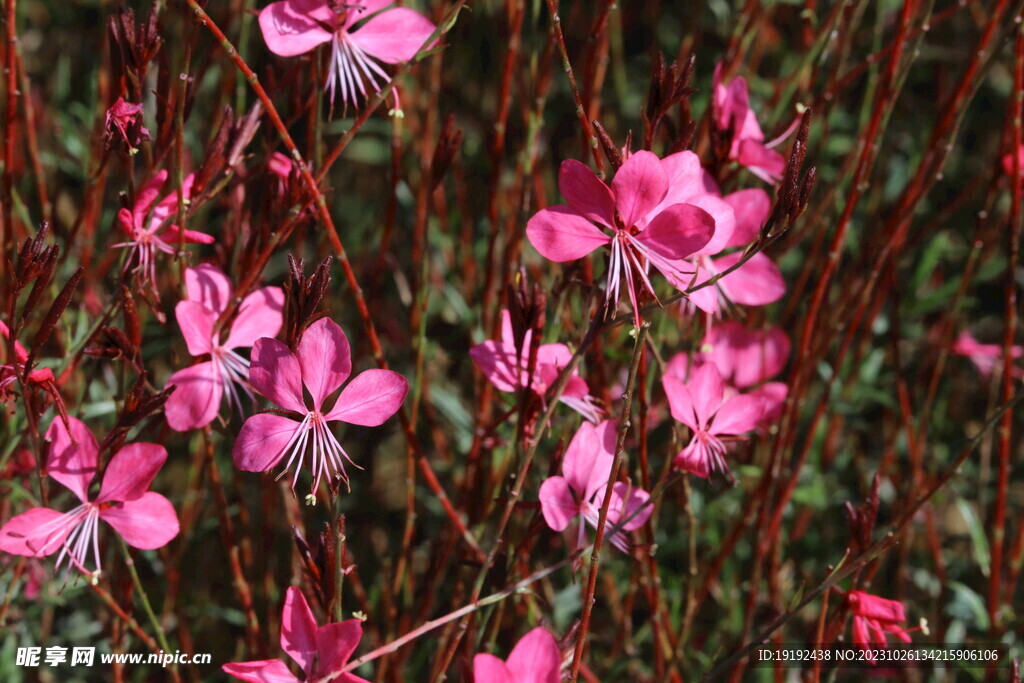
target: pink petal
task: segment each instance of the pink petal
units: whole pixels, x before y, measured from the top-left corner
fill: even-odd
[[[359,2],[348,3],[348,12],[343,26],[346,29],[350,28],[355,24],[394,4],[395,0],[359,0]],[[326,0],[318,0],[322,3]]]
[[[291,410],[303,413],[307,412],[303,399],[302,376],[298,360],[289,347],[280,341],[270,338],[262,338],[255,341],[252,348],[249,377],[250,383],[255,390],[279,406]]]
[[[724,197],[724,201],[733,209],[735,220],[735,229],[731,238],[723,247],[744,246],[754,241],[759,234],[762,227],[766,223],[771,210],[771,200],[767,192],[758,188],[752,188],[738,191]]]
[[[560,671],[561,657],[555,638],[542,626],[530,631],[519,640],[507,659],[507,666],[517,681],[535,683],[557,683],[561,680]]]
[[[153,211],[147,226],[147,231],[153,232],[169,218],[173,215],[176,215],[178,210],[178,199],[176,186],[157,204]],[[183,178],[182,185],[182,194],[184,199],[188,200],[191,195],[192,185],[194,181],[194,174],[189,174]],[[177,240],[177,226],[172,226],[175,232],[173,239]]]
[[[673,375],[665,374],[662,379],[663,387],[668,400],[671,414],[674,419],[696,431],[699,426],[693,406],[693,400],[689,390],[684,381]]]
[[[572,359],[573,353],[567,345],[559,343],[541,345],[537,351],[537,364],[548,364],[560,369],[567,366]]]
[[[146,492],[141,497],[131,501],[116,504],[112,507],[101,509],[100,517],[112,526],[124,539],[130,545],[136,548],[148,550],[163,547],[179,533],[179,521],[172,504],[163,496],[154,492]]]
[[[267,413],[255,415],[247,419],[239,433],[234,445],[232,454],[236,466],[243,471],[258,472],[266,471],[274,467],[285,455],[284,450],[295,433],[300,427],[300,423],[287,417]]]
[[[310,326],[303,334],[297,350],[298,361],[301,367],[302,380],[312,397],[315,409],[320,409],[325,398],[343,384],[352,372],[350,347],[346,337],[338,324],[327,318],[321,318]]]
[[[43,557],[52,554],[62,547],[68,535],[78,521],[73,517],[48,508],[36,507],[9,519],[0,529],[0,551],[22,556]]]
[[[872,640],[869,634],[867,626],[867,620],[862,617],[854,616],[853,621],[853,639],[854,643],[862,645],[870,644]],[[874,658],[869,654],[868,661],[874,661]]]
[[[719,295],[717,282],[716,284],[704,286],[691,292],[687,296],[689,302],[706,313],[713,315],[719,311]],[[707,282],[713,275],[704,267],[696,266],[697,275],[694,281],[694,286]],[[689,278],[686,282],[679,284],[673,281],[673,285],[682,291],[688,288],[690,283]]]
[[[255,661],[224,664],[221,669],[226,673],[238,679],[251,683],[300,683],[300,679],[294,676],[282,660],[260,660]]]
[[[388,64],[393,64],[411,60],[424,45],[436,28],[427,18],[413,10],[405,8],[395,8],[381,12],[348,34],[349,39],[367,53]]]
[[[279,287],[265,287],[255,291],[245,298],[239,308],[238,314],[231,326],[228,337],[223,346],[229,349],[252,346],[255,341],[262,337],[275,337],[279,332],[283,322],[284,293]]]
[[[378,369],[370,369],[359,374],[343,389],[333,409],[324,418],[328,420],[338,420],[351,424],[373,427],[378,426],[398,412],[409,389],[408,380],[394,371]]]
[[[135,442],[124,446],[112,457],[105,470],[97,502],[124,502],[137,500],[143,496],[149,488],[154,478],[166,461],[167,453],[163,446],[150,443]]]
[[[539,492],[539,499],[543,517],[550,528],[559,532],[563,531],[580,512],[580,504],[573,496],[568,480],[560,476],[553,476],[546,479],[541,485]]]
[[[561,262],[576,260],[609,243],[611,238],[568,206],[557,205],[537,212],[527,223],[526,234],[531,244],[546,258],[552,261]]]
[[[175,308],[175,316],[189,352],[192,356],[199,356],[211,352],[212,348],[213,328],[218,315],[198,301],[184,300],[178,303]]]
[[[569,485],[583,501],[589,500],[596,490],[607,485],[614,458],[615,440],[615,424],[607,419],[596,426],[588,422],[582,423],[567,448],[562,465],[562,471]]]
[[[280,640],[280,646],[293,660],[299,664],[308,677],[311,674],[317,651],[317,644],[316,640],[317,626],[314,616],[302,592],[297,588],[293,586],[287,589],[285,602],[282,613],[282,620]]]
[[[697,253],[701,255],[713,255],[721,251],[730,240],[735,230],[735,216],[731,206],[718,197],[708,194],[702,194],[689,199],[689,203],[698,207],[709,213],[714,220],[714,234]]]
[[[46,465],[46,473],[68,488],[83,502],[88,501],[88,490],[98,468],[98,444],[90,430],[79,420],[73,417],[68,417],[69,432],[60,416],[54,418],[46,434],[46,439],[51,443],[49,456]]]
[[[136,200],[132,210],[135,226],[140,227],[149,211],[159,196],[160,192],[168,177],[168,172],[165,170],[161,170],[140,190],[136,193]]]
[[[168,379],[167,386],[173,385],[176,387],[166,402],[164,409],[167,421],[172,429],[183,432],[203,427],[211,423],[218,413],[223,393],[223,378],[216,365],[211,360],[190,366],[175,373]]]
[[[692,204],[676,204],[659,213],[635,239],[665,258],[676,260],[685,258],[703,248],[716,232],[716,223],[714,218],[706,211]]]
[[[325,0],[285,0],[269,4],[259,14],[259,24],[265,40],[270,51],[280,56],[289,57],[303,54],[332,39],[333,35],[320,24],[334,25],[336,18]]]
[[[748,394],[750,396],[758,398],[763,402],[763,412],[760,423],[760,427],[769,424],[780,417],[788,392],[788,387],[785,383],[779,382],[768,382]]]
[[[694,436],[686,447],[674,458],[673,463],[677,468],[703,478],[708,478],[710,469],[710,458],[703,443],[695,436]]]
[[[614,524],[623,519],[630,519],[621,527],[625,531],[633,531],[643,526],[653,513],[653,506],[646,504],[650,497],[649,492],[625,482],[614,482],[609,511],[609,522]],[[614,517],[611,515],[614,510]]]
[[[482,653],[474,656],[473,663],[473,679],[474,683],[518,683],[517,678],[514,678],[503,660],[491,654]]]
[[[188,300],[201,303],[207,309],[218,314],[224,311],[232,297],[233,289],[232,283],[226,274],[214,265],[206,263],[185,270],[186,291]]]
[[[182,232],[178,226],[172,224],[165,229],[160,235],[160,239],[166,243],[173,246],[181,242],[188,244],[211,244],[215,242],[215,238],[205,233],[193,230],[185,229],[182,240]]]
[[[317,629],[315,636],[317,645],[319,671],[324,673],[336,671],[344,667],[360,642],[362,634],[362,622],[358,619],[350,619],[339,623],[328,624]]]
[[[698,195],[706,194],[703,182],[703,170],[696,154],[688,150],[667,156],[660,161],[666,174],[669,186],[667,194],[658,209],[680,203],[688,203],[690,199]]]
[[[764,253],[757,253],[741,266],[718,281],[717,285],[729,299],[741,305],[756,306],[765,305],[780,300],[786,291],[785,280],[777,266]],[[739,251],[714,260],[714,266],[717,272],[723,272],[739,261],[742,255]]]
[[[761,142],[750,139],[745,139],[740,142],[737,161],[760,177],[768,182],[774,182],[780,178],[785,171],[785,158],[779,153],[764,146]]]
[[[618,212],[626,226],[634,226],[648,215],[665,197],[668,191],[668,178],[657,156],[647,151],[640,151],[633,154],[620,168],[612,181],[612,187]]]
[[[899,601],[882,598],[860,591],[851,591],[849,597],[850,602],[858,616],[876,620],[891,622],[904,622],[906,619],[904,607]]]
[[[665,375],[674,377],[684,382],[687,378],[690,364],[690,354],[686,352],[680,352],[671,357],[665,367],[664,372]],[[694,365],[700,365],[700,356],[703,354],[694,353]]]
[[[688,387],[693,403],[693,408],[699,425],[706,426],[722,404],[724,392],[724,385],[718,368],[712,363],[706,363],[695,369],[692,373]]]
[[[484,375],[499,391],[508,392],[516,391],[519,381],[519,368],[516,364],[515,352],[513,348],[496,341],[486,341],[472,347],[469,353],[473,361]]]
[[[736,386],[742,388],[761,382],[777,374],[785,367],[790,351],[790,342],[785,333],[779,328],[775,328],[757,335],[753,335],[752,343],[738,353],[735,362],[735,369],[733,381]]]
[[[611,191],[585,164],[575,160],[566,160],[561,164],[559,174],[559,188],[572,210],[587,219],[606,226],[614,225],[615,200]]]
[[[720,435],[741,435],[756,428],[763,417],[764,406],[762,401],[757,397],[748,395],[737,395],[725,401],[718,410],[709,431],[713,434]]]

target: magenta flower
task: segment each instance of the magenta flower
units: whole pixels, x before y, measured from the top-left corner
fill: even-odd
[[[503,661],[496,656],[484,653],[475,655],[473,662],[473,683],[556,683],[560,682],[561,655],[554,637],[544,627],[537,627],[524,635],[514,647],[507,660]]]
[[[996,344],[987,344],[979,343],[968,331],[962,331],[953,345],[953,351],[970,359],[984,378],[989,379],[994,372],[1002,366],[1003,346]],[[1016,358],[1024,357],[1024,348],[1014,344],[1011,348],[1011,357]],[[1018,378],[1024,378],[1024,368],[1017,366],[1013,368],[1012,375]]]
[[[21,343],[15,340],[13,345],[14,349],[14,358],[8,358],[6,363],[0,365],[0,400],[6,400],[11,385],[16,384],[18,376],[23,373],[30,354]],[[49,392],[60,405],[61,399],[55,383],[55,378],[50,368],[38,368],[29,372],[27,379],[29,384],[34,384]],[[0,336],[3,340],[0,344],[0,348],[6,355],[8,348],[6,340],[10,338],[10,330],[4,322],[0,320]]]
[[[411,60],[436,28],[429,20],[411,9],[391,7],[393,0],[360,0],[348,3],[323,0],[282,0],[268,5],[259,13],[259,23],[268,48],[281,57],[291,57],[310,52],[322,44],[331,43],[330,67],[325,87],[329,92],[332,105],[338,88],[344,103],[356,104],[358,97],[367,98],[366,81],[376,94],[390,81],[390,77],[378,63],[394,64]]]
[[[673,417],[694,431],[691,441],[674,459],[675,466],[706,479],[713,470],[731,479],[732,475],[724,458],[727,448],[723,439],[741,436],[757,427],[762,418],[764,407],[762,399],[748,395],[737,395],[727,399],[721,374],[714,363],[709,362],[691,370],[688,383],[668,373],[663,376],[663,385]]]
[[[900,602],[882,598],[857,590],[851,590],[846,597],[853,614],[853,642],[864,650],[868,660],[874,663],[875,659],[870,652],[872,648],[887,645],[887,633],[906,643],[912,642],[908,630],[899,625],[906,621],[904,607]]]
[[[156,549],[165,545],[179,533],[179,522],[173,507],[165,497],[147,489],[167,458],[165,447],[150,443],[131,443],[119,450],[107,464],[98,495],[90,500],[89,489],[98,468],[98,445],[91,431],[79,420],[69,416],[70,433],[62,419],[56,417],[45,435],[51,446],[45,472],[76,494],[81,504],[64,513],[44,507],[36,507],[12,518],[0,529],[0,550],[13,554],[32,557],[44,557],[60,550],[56,564],[57,569],[67,560],[69,574],[72,566],[97,581],[101,571],[97,522],[104,520],[131,546],[142,549]],[[85,565],[91,550],[94,569],[89,571]]]
[[[788,392],[786,383],[766,381],[780,372],[784,368],[790,354],[790,343],[784,332],[779,328],[756,332],[748,330],[736,321],[722,321],[714,325],[704,339],[699,352],[691,354],[679,353],[672,357],[666,366],[665,373],[686,381],[690,364],[696,367],[709,362],[716,365],[726,386],[725,397],[729,398],[738,394],[740,390],[760,384],[758,388],[746,394],[763,399],[762,426],[776,418],[779,414]]]
[[[150,132],[142,126],[143,116],[143,107],[141,103],[135,104],[127,102],[120,96],[115,103],[107,110],[105,117],[105,136],[109,144],[113,141],[115,134],[120,135],[132,153],[136,152],[139,144],[150,139]]]
[[[304,333],[295,352],[283,343],[271,338],[259,338],[252,347],[249,380],[255,390],[293,415],[266,413],[254,415],[246,420],[234,445],[233,455],[236,466],[245,471],[260,472],[271,469],[288,456],[281,475],[294,465],[293,490],[308,447],[311,451],[310,464],[314,478],[311,492],[306,498],[307,503],[314,504],[322,475],[332,473],[348,483],[342,458],[354,464],[331,432],[328,423],[336,421],[365,426],[379,426],[399,410],[409,389],[408,380],[391,370],[372,369],[362,372],[348,383],[328,410],[324,402],[349,378],[352,369],[349,344],[341,328],[331,320],[324,318],[313,323]],[[313,400],[309,406],[304,397],[304,388]]]
[[[112,245],[116,248],[131,248],[130,254],[125,267],[129,267],[134,262],[142,280],[155,284],[156,279],[155,262],[156,251],[173,255],[182,236],[179,227],[173,224],[164,228],[164,224],[177,212],[178,200],[176,192],[172,191],[157,203],[155,203],[168,176],[167,170],[160,170],[148,184],[139,191],[133,209],[122,208],[118,214],[118,222],[128,237],[128,241]],[[183,242],[209,244],[215,241],[213,237],[203,233],[185,229]],[[194,176],[190,174],[183,179],[183,192],[186,204],[189,200]]]
[[[693,269],[697,271],[695,282],[699,284],[733,267],[742,258],[742,248],[755,240],[771,211],[771,201],[767,193],[760,189],[741,190],[720,198],[718,188],[701,166],[699,159],[693,152],[685,151],[667,157],[661,161],[670,179],[669,201],[683,201],[701,206],[715,217],[715,231],[713,237],[690,257],[695,265],[683,270],[687,279],[676,286],[682,290],[693,281]],[[781,298],[786,290],[785,282],[777,266],[762,252],[754,255],[740,267],[721,278],[712,286],[703,287],[690,293],[688,301],[707,313],[717,314],[722,306],[730,302],[751,306],[767,305]],[[722,255],[723,250],[733,250]]]
[[[570,442],[562,463],[562,476],[551,476],[541,485],[539,496],[544,519],[553,530],[561,532],[578,516],[582,518],[579,524],[576,544],[577,548],[584,546],[585,521],[596,528],[614,458],[616,427],[612,421],[604,421],[596,426],[584,422]],[[626,532],[641,528],[652,513],[652,507],[645,505],[651,496],[644,490],[620,481],[613,484],[612,496],[606,523],[609,528],[626,518],[622,531],[609,535],[609,540],[624,553],[628,551]]]
[[[765,145],[764,134],[750,105],[747,81],[743,77],[736,78],[727,84],[721,83],[721,63],[715,69],[713,80],[713,118],[715,126],[721,131],[732,131],[732,139],[729,156],[763,180],[770,183],[776,182],[785,171],[785,158],[772,148],[784,139],[785,135]]]
[[[677,289],[685,289],[692,279],[693,269],[684,259],[708,244],[716,230],[716,219],[705,209],[690,201],[666,202],[670,195],[670,177],[661,160],[651,152],[641,151],[629,157],[616,174],[609,188],[584,164],[570,159],[562,163],[559,176],[560,191],[569,203],[541,210],[529,220],[526,231],[529,241],[544,257],[557,262],[576,260],[603,246],[610,250],[605,298],[610,302],[618,302],[621,284],[624,279],[635,316],[639,322],[638,292],[644,290],[657,299],[648,275],[649,265],[661,272]]]
[[[362,637],[362,622],[357,618],[318,627],[313,614],[301,591],[295,587],[288,587],[283,610],[280,643],[281,649],[302,668],[305,681],[313,681],[344,669]],[[296,683],[302,680],[293,675],[284,661],[276,659],[224,664],[221,670],[238,679],[254,683]],[[365,679],[346,673],[332,679],[340,683],[368,683]]]
[[[558,343],[543,344],[538,347],[535,372],[531,383],[528,368],[532,347],[532,330],[526,331],[521,354],[517,354],[512,330],[510,314],[507,309],[502,311],[502,335],[500,340],[488,340],[471,348],[470,356],[487,379],[500,391],[512,393],[528,386],[539,395],[543,396],[556,379],[560,370],[569,363],[573,354],[566,345]],[[559,400],[592,422],[597,422],[602,412],[589,392],[586,382],[574,371]]]
[[[250,347],[258,338],[276,336],[282,324],[283,292],[279,287],[264,287],[248,295],[242,302],[225,339],[213,331],[215,323],[233,296],[233,287],[228,277],[214,265],[205,264],[185,270],[187,298],[176,305],[175,314],[189,352],[194,357],[209,355],[209,360],[192,365],[173,374],[166,383],[177,386],[165,405],[165,413],[169,426],[178,431],[186,431],[206,426],[217,416],[223,395],[227,394],[229,407],[233,404],[241,413],[242,405],[236,385],[252,398],[248,383],[249,361],[238,353],[237,349]]]

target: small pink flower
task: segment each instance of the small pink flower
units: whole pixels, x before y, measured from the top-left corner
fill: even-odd
[[[331,43],[330,67],[325,87],[328,91],[333,105],[336,89],[340,89],[342,102],[354,104],[360,98],[367,99],[366,81],[376,94],[390,81],[390,77],[378,63],[394,64],[411,60],[436,28],[429,20],[411,9],[391,7],[393,0],[336,0],[282,0],[268,5],[259,13],[259,23],[268,48],[281,57],[292,57],[306,53],[325,43]]]
[[[715,127],[722,131],[732,130],[733,135],[730,149],[729,158],[735,160],[766,182],[773,183],[780,179],[785,170],[785,158],[772,148],[784,139],[786,135],[768,144],[764,143],[764,134],[750,105],[748,86],[744,77],[736,78],[724,85],[721,80],[721,63],[715,69],[713,80],[713,109]]]
[[[596,426],[584,422],[572,439],[562,462],[562,476],[550,476],[540,487],[539,498],[544,519],[553,530],[561,532],[578,516],[582,518],[579,525],[576,547],[583,547],[585,528],[583,520],[596,528],[614,458],[616,427],[612,421],[603,421]],[[620,481],[613,484],[612,497],[606,522],[609,528],[624,518],[628,518],[621,531],[609,536],[609,540],[624,553],[628,551],[626,532],[641,528],[652,513],[652,507],[645,505],[651,496],[644,490]]]
[[[55,418],[45,436],[51,443],[46,472],[76,495],[82,504],[65,513],[39,506],[12,518],[0,530],[0,549],[11,554],[33,557],[44,557],[59,551],[56,568],[68,559],[68,572],[72,566],[97,581],[101,571],[97,522],[104,520],[131,546],[142,549],[156,549],[165,545],[179,533],[179,522],[173,507],[165,497],[147,489],[167,458],[165,447],[149,443],[131,443],[119,450],[107,464],[99,492],[93,500],[89,496],[89,488],[98,468],[98,445],[91,431],[79,420],[69,416],[70,432],[61,418]],[[89,571],[85,565],[91,550],[94,569]]]
[[[788,392],[786,383],[766,381],[780,372],[784,368],[790,354],[790,343],[785,333],[779,328],[756,332],[748,330],[736,321],[723,321],[715,324],[704,338],[699,352],[691,354],[679,353],[672,357],[666,366],[665,372],[683,381],[687,380],[690,364],[696,367],[709,362],[717,366],[725,385],[725,398],[738,395],[740,390],[760,384],[758,388],[746,394],[763,399],[762,426],[778,417]]]
[[[113,105],[106,111],[105,125],[106,131],[105,136],[108,141],[108,145],[113,141],[115,133],[120,135],[128,147],[130,151],[135,152],[139,144],[150,139],[150,132],[142,126],[143,116],[143,105],[126,102],[123,97],[119,97]]]
[[[474,346],[470,351],[470,356],[487,379],[500,391],[512,393],[528,386],[535,392],[543,396],[557,377],[560,370],[570,362],[573,354],[565,344],[556,343],[539,345],[535,371],[531,384],[528,368],[532,347],[532,329],[526,332],[521,354],[517,355],[509,311],[502,310],[502,336],[500,340],[490,340]],[[592,422],[600,420],[601,411],[596,404],[585,381],[574,371],[559,400]]]
[[[887,645],[887,635],[891,634],[905,643],[912,642],[908,630],[899,625],[906,621],[904,607],[900,602],[874,596],[858,590],[848,592],[847,601],[853,613],[853,642],[864,650],[869,661],[876,662],[870,649]]]
[[[233,288],[229,278],[214,265],[205,264],[185,270],[187,298],[176,305],[175,315],[191,356],[209,355],[209,360],[192,365],[173,374],[166,384],[177,386],[164,407],[168,425],[179,432],[204,427],[217,416],[223,395],[227,394],[229,407],[233,404],[241,413],[242,405],[236,385],[252,398],[248,385],[249,361],[238,353],[238,349],[250,347],[258,338],[275,336],[281,328],[284,294],[279,287],[264,287],[248,295],[242,302],[225,340],[213,332],[213,326],[232,298]]]
[[[21,343],[14,340],[14,358],[7,359],[7,363],[0,365],[0,400],[7,400],[11,385],[16,385],[18,376],[23,373],[30,354]],[[29,384],[34,384],[45,390],[53,396],[58,403],[61,401],[55,382],[55,378],[50,368],[38,368],[29,372],[27,380]],[[10,337],[10,330],[4,322],[0,321],[0,349],[6,355],[8,348],[7,341]]]
[[[554,637],[545,628],[537,627],[523,636],[515,646],[505,662],[493,655],[483,653],[475,655],[473,662],[473,683],[556,683],[560,682],[561,655]]]
[[[984,378],[990,378],[994,372],[1002,368],[1003,346],[998,344],[980,344],[968,331],[962,331],[953,346],[953,351],[970,359]],[[1016,358],[1024,357],[1024,348],[1015,344],[1011,349],[1011,357]],[[1024,378],[1024,368],[1015,366],[1012,373],[1014,377]]]
[[[181,235],[179,227],[173,224],[164,228],[164,224],[177,212],[178,202],[177,193],[172,191],[157,203],[160,192],[168,177],[167,170],[160,170],[147,185],[140,190],[132,211],[122,207],[118,214],[118,222],[130,240],[112,246],[116,248],[130,248],[131,252],[125,268],[132,264],[133,260],[142,280],[156,284],[155,256],[157,251],[169,254],[174,254]],[[197,231],[184,230],[184,242],[191,243],[209,244],[215,242],[213,237]],[[186,204],[189,200],[194,176],[190,173],[183,181],[183,192]]]
[[[761,398],[749,395],[738,395],[725,399],[725,388],[720,372],[714,363],[706,363],[691,370],[688,383],[670,374],[663,375],[663,385],[673,417],[693,430],[691,442],[674,458],[675,466],[706,479],[713,470],[731,479],[732,475],[724,458],[727,448],[722,438],[741,436],[755,429],[762,419],[764,405]]]
[[[238,679],[254,683],[296,683],[302,680],[313,681],[344,669],[362,637],[362,622],[357,618],[318,627],[313,614],[301,591],[295,587],[288,587],[283,610],[280,643],[281,649],[302,668],[304,679],[300,679],[293,675],[284,661],[278,659],[231,663],[221,666],[224,672]],[[340,683],[368,683],[365,679],[346,673],[332,679]]]
[[[324,318],[312,324],[304,333],[296,351],[279,341],[269,338],[258,339],[253,346],[248,379],[255,390],[285,410],[293,412],[291,416],[272,413],[257,414],[247,419],[234,445],[233,455],[236,466],[245,471],[260,472],[270,470],[288,455],[282,474],[294,465],[293,489],[309,445],[312,449],[310,464],[314,479],[307,503],[314,504],[322,475],[333,473],[348,482],[342,458],[354,464],[331,432],[328,423],[336,421],[365,426],[379,426],[399,410],[409,389],[408,380],[391,370],[373,369],[362,372],[348,383],[328,410],[324,403],[349,377],[352,369],[349,344],[341,328],[331,320]],[[313,400],[311,406],[304,400],[304,388]]]
[[[603,246],[610,249],[606,291],[607,302],[618,302],[622,280],[639,323],[638,291],[645,290],[656,299],[648,274],[650,265],[661,272],[677,289],[686,289],[692,278],[693,268],[684,259],[708,244],[716,230],[716,220],[705,208],[689,201],[667,203],[672,187],[669,174],[657,156],[650,152],[641,151],[631,155],[617,172],[609,188],[586,165],[570,159],[561,164],[558,188],[569,203],[541,210],[529,220],[526,231],[529,241],[544,257],[557,262],[576,260]]]

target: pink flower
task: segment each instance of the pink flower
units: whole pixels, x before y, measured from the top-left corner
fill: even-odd
[[[429,20],[411,9],[389,7],[394,0],[359,0],[352,2],[320,0],[282,0],[268,5],[259,13],[259,23],[268,48],[281,57],[291,57],[306,53],[325,43],[331,43],[330,66],[325,88],[329,90],[333,105],[336,89],[340,88],[342,101],[354,105],[359,97],[368,97],[364,81],[368,81],[374,92],[378,94],[391,78],[377,62],[394,64],[411,60],[436,28]]]
[[[785,138],[784,136],[768,144],[764,143],[764,134],[749,103],[748,85],[744,77],[736,78],[724,85],[721,80],[721,63],[715,69],[713,80],[713,105],[714,125],[721,131],[732,131],[732,141],[728,158],[735,160],[760,178],[770,183],[776,182],[785,171],[785,157],[771,149]]]
[[[7,363],[0,365],[0,400],[6,400],[10,387],[16,384],[18,376],[23,373],[30,354],[21,343],[14,340],[14,358],[7,359]],[[38,368],[29,372],[27,379],[29,384],[34,384],[49,392],[60,403],[60,396],[56,388],[55,378],[50,368]],[[0,321],[0,347],[6,355],[8,348],[7,341],[10,337],[10,330],[4,322]]]
[[[764,190],[753,188],[738,191],[724,197],[719,197],[719,190],[701,166],[699,159],[693,152],[683,151],[661,160],[670,178],[669,201],[684,201],[697,204],[715,217],[715,232],[710,241],[692,255],[697,273],[695,282],[699,284],[733,267],[743,257],[741,248],[756,240],[771,211],[771,200]],[[695,290],[689,296],[688,301],[707,313],[717,314],[722,306],[730,302],[750,306],[761,306],[778,300],[785,294],[786,286],[781,272],[763,252],[754,255],[741,266],[718,280],[714,285]],[[691,267],[684,285],[689,287],[694,267]],[[723,250],[733,250],[723,255]]]
[[[236,386],[240,387],[252,398],[248,385],[249,361],[237,353],[237,349],[250,347],[258,338],[275,336],[281,328],[284,294],[279,287],[264,287],[248,295],[242,302],[225,340],[213,331],[215,323],[232,298],[233,288],[227,276],[213,265],[203,264],[185,271],[187,298],[176,305],[175,313],[189,352],[193,356],[209,355],[209,360],[192,365],[173,374],[167,384],[177,386],[164,407],[168,424],[179,432],[206,426],[216,417],[223,397],[226,391],[229,405],[234,404],[241,413],[242,405]]]
[[[693,269],[684,259],[708,244],[716,230],[715,217],[696,203],[688,201],[669,201],[682,193],[670,183],[670,177],[661,160],[651,152],[641,151],[629,157],[616,174],[609,188],[585,165],[573,159],[562,163],[559,176],[560,191],[569,203],[541,210],[529,220],[526,230],[528,238],[537,251],[550,260],[560,262],[576,260],[601,247],[610,248],[606,293],[608,302],[618,302],[621,283],[624,279],[634,313],[639,323],[638,290],[644,289],[656,299],[648,274],[649,265],[662,272],[677,289],[685,289],[691,280]]]
[[[143,116],[143,104],[133,104],[127,102],[120,96],[115,103],[107,110],[105,119],[106,137],[108,144],[113,141],[115,133],[119,134],[128,146],[130,151],[135,152],[139,144],[150,139],[150,132],[142,126]]]
[[[847,601],[853,613],[853,642],[859,646],[866,652],[868,660],[874,663],[875,659],[871,653],[871,648],[887,645],[887,634],[892,634],[898,639],[906,643],[912,642],[909,632],[899,624],[906,621],[904,607],[900,602],[874,596],[858,590],[848,592]]]
[[[261,472],[273,468],[288,455],[282,474],[294,465],[293,489],[308,446],[312,449],[310,464],[315,479],[306,503],[315,504],[315,493],[324,474],[332,472],[348,483],[342,458],[353,463],[331,432],[328,423],[336,421],[365,426],[379,426],[399,410],[409,388],[408,380],[391,370],[372,369],[362,372],[348,383],[328,410],[324,401],[348,379],[352,368],[348,341],[340,327],[326,317],[313,323],[304,333],[296,351],[279,341],[269,338],[258,339],[252,347],[249,380],[254,389],[280,407],[293,412],[293,416],[270,413],[257,414],[247,419],[234,445],[233,455],[236,465],[244,471]],[[304,399],[304,388],[313,400],[310,407]]]
[[[131,251],[126,267],[130,266],[134,258],[136,262],[135,270],[139,271],[142,281],[156,282],[155,257],[157,251],[173,254],[181,237],[179,227],[173,224],[164,228],[164,224],[177,212],[178,200],[176,191],[169,193],[153,207],[168,176],[167,170],[160,170],[147,185],[140,190],[132,211],[122,207],[118,214],[119,224],[130,240],[112,246],[116,248],[129,247]],[[186,243],[211,244],[215,238],[200,232],[185,229],[183,238]],[[186,204],[189,200],[194,175],[190,174],[183,180],[183,191]]]
[[[954,353],[965,356],[973,362],[983,377],[990,378],[994,372],[1002,367],[1003,346],[996,344],[980,344],[968,331],[962,331],[953,346]],[[1011,349],[1011,357],[1020,358],[1024,353],[1024,348],[1015,344]],[[1018,366],[1013,369],[1013,377],[1024,378],[1024,369]]]
[[[538,626],[523,636],[513,649],[506,662],[493,655],[483,653],[475,655],[473,662],[473,683],[559,683],[560,679],[561,655],[554,637],[544,628]]]
[[[583,547],[585,525],[583,519],[596,528],[614,458],[616,427],[612,421],[603,421],[596,426],[583,422],[567,448],[562,465],[563,476],[551,476],[542,484],[539,494],[543,516],[550,528],[561,533],[575,517],[581,516],[576,547]],[[612,497],[606,522],[609,528],[628,517],[621,531],[626,532],[641,528],[653,512],[646,504],[650,496],[646,491],[623,482],[614,482],[612,492]],[[623,532],[616,532],[609,537],[610,541],[624,552],[628,551],[627,538]]]
[[[542,397],[555,381],[560,370],[569,363],[573,354],[566,345],[558,343],[540,345],[537,351],[535,372],[531,384],[528,367],[532,346],[532,329],[526,333],[521,354],[517,355],[509,311],[502,310],[502,336],[500,340],[490,340],[474,346],[470,351],[470,356],[487,379],[500,391],[512,393],[528,386]],[[601,413],[585,381],[574,371],[559,400],[593,422],[598,422]]]
[[[44,557],[60,550],[56,564],[57,569],[66,560],[81,572],[91,575],[93,582],[97,581],[101,571],[98,537],[98,521],[104,520],[131,546],[142,549],[156,549],[165,545],[179,533],[179,522],[173,507],[165,497],[147,489],[167,458],[165,447],[149,443],[134,443],[126,445],[113,456],[107,465],[97,496],[90,500],[89,488],[98,468],[98,445],[91,431],[79,420],[69,416],[70,432],[61,418],[54,419],[45,437],[52,443],[46,469],[48,474],[73,492],[82,503],[66,513],[38,506],[12,518],[0,530],[0,550],[16,555]],[[94,568],[91,572],[85,565],[91,550]]]
[[[282,650],[301,667],[306,681],[314,681],[329,674],[338,672],[347,665],[362,636],[362,622],[357,618],[318,627],[312,612],[301,591],[295,587],[288,587],[283,610],[280,643]],[[283,660],[275,659],[224,664],[221,668],[224,672],[238,679],[255,683],[293,683],[301,680],[291,673]],[[333,679],[339,683],[368,683],[365,679],[346,673]]]
[[[663,385],[673,417],[693,430],[691,442],[675,457],[674,464],[683,470],[705,478],[714,470],[731,479],[732,475],[724,458],[727,448],[722,438],[740,436],[756,428],[762,418],[764,407],[762,399],[748,395],[737,395],[726,399],[724,383],[717,365],[709,362],[691,370],[688,383],[668,373],[663,376]]]
[[[736,321],[722,321],[714,325],[704,339],[699,352],[691,354],[679,353],[672,357],[666,366],[665,373],[686,381],[691,360],[694,368],[709,362],[715,364],[726,384],[725,393],[726,398],[738,395],[739,391],[764,382],[761,386],[746,395],[763,399],[762,426],[778,417],[789,389],[785,383],[764,381],[776,375],[784,368],[790,354],[790,341],[780,328],[755,332],[748,330]]]

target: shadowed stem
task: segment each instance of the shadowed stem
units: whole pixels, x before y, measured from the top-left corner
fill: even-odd
[[[613,493],[614,484],[617,480],[619,471],[624,460],[624,446],[626,437],[629,431],[632,402],[640,362],[643,352],[646,335],[650,325],[649,321],[641,324],[636,330],[634,347],[625,392],[623,396],[623,405],[619,423],[614,458],[605,490],[596,528],[596,534],[590,558],[590,568],[586,587],[583,598],[581,621],[577,636],[569,680],[576,681],[579,673],[593,606],[601,550],[605,534],[605,528]]]
[[[134,561],[124,540],[118,535],[118,540],[127,567],[131,576],[135,589],[155,633],[161,649],[166,653],[172,652],[163,628],[153,609],[147,593],[138,575]],[[178,666],[175,662],[171,667],[171,674],[175,681],[181,680],[178,673]]]

